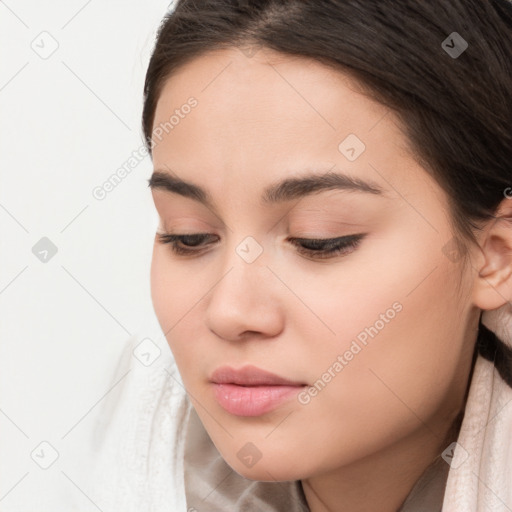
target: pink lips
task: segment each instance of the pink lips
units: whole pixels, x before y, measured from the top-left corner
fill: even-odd
[[[210,379],[214,387],[214,395],[219,404],[229,413],[240,416],[259,416],[276,408],[285,400],[291,398],[306,384],[292,381],[250,365],[237,370],[224,365],[214,371]]]

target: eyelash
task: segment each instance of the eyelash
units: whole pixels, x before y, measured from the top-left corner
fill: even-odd
[[[288,240],[298,248],[298,252],[316,259],[325,259],[346,254],[356,249],[366,234],[354,234],[335,238],[325,239],[289,238]],[[185,256],[200,253],[202,250],[192,249],[178,245],[178,243],[188,242],[190,247],[195,247],[212,235],[206,234],[190,234],[180,235],[164,233],[159,233],[158,236],[160,242],[164,244],[170,244],[172,252],[179,256]],[[301,244],[309,245],[309,247],[305,247]]]

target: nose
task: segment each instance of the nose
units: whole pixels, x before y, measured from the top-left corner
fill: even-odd
[[[279,282],[267,266],[264,258],[261,257],[249,264],[233,251],[233,255],[223,268],[223,272],[207,297],[206,323],[210,330],[223,339],[231,341],[240,341],[253,337],[266,338],[278,335],[283,328],[283,309],[278,298]]]

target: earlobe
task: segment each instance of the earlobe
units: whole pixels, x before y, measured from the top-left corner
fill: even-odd
[[[495,309],[512,300],[512,200],[508,198],[503,200],[498,209],[495,218],[489,221],[481,236],[480,244],[481,256],[475,279],[474,294],[474,304],[485,311]]]

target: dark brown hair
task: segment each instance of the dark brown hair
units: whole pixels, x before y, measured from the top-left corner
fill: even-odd
[[[144,139],[150,153],[156,105],[165,82],[179,67],[210,50],[233,47],[261,46],[289,55],[311,58],[353,76],[369,95],[392,110],[398,116],[417,159],[448,194],[454,228],[456,245],[461,255],[466,256],[464,240],[476,242],[475,231],[481,227],[481,223],[492,219],[511,184],[512,174],[512,5],[507,0],[180,0],[162,21],[146,75],[142,124]],[[448,52],[443,40],[453,47],[454,31],[468,46],[457,56]],[[487,339],[494,343],[493,334],[481,329]],[[511,359],[506,363],[510,374]],[[481,352],[489,355],[490,348]]]

